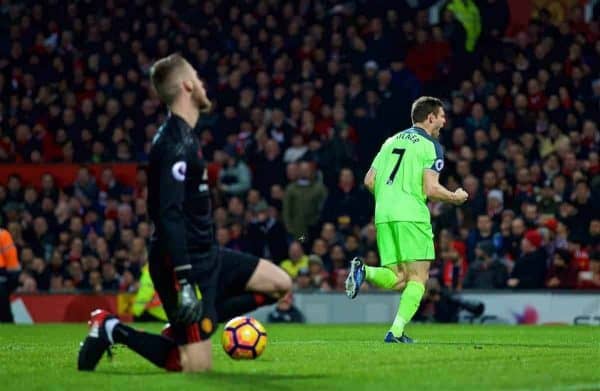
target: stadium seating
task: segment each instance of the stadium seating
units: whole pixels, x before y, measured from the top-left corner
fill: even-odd
[[[2,226],[11,231],[23,266],[18,292],[135,291],[150,234],[146,204],[146,163],[151,141],[166,112],[149,86],[148,73],[152,61],[176,51],[182,53],[196,68],[206,84],[216,109],[201,119],[196,129],[208,162],[218,243],[286,263],[294,273],[298,290],[341,291],[351,257],[363,256],[370,265],[378,264],[372,200],[361,180],[382,141],[410,125],[410,104],[416,97],[429,93],[445,101],[448,121],[441,140],[447,158],[442,180],[451,190],[464,186],[471,199],[460,208],[431,202],[438,257],[431,274],[445,289],[600,289],[600,209],[599,204],[600,36],[598,22],[588,22],[581,7],[566,8],[560,15],[539,9],[525,27],[510,19],[507,1],[479,1],[479,34],[448,2],[434,18],[425,7],[407,9],[403,2],[273,2],[251,0],[237,3],[224,1],[174,2],[170,9],[150,2],[71,2],[65,11],[31,1],[0,5],[0,202]],[[320,202],[304,203],[298,180],[308,184]],[[303,204],[300,216],[289,211],[292,200]]]

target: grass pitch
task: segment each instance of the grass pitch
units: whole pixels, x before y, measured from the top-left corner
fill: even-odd
[[[220,331],[213,337],[214,371],[208,374],[165,373],[123,347],[117,347],[112,363],[104,357],[94,374],[76,372],[77,346],[87,332],[84,324],[55,324],[28,326],[0,325],[0,389],[5,390],[183,390],[187,389],[204,390],[302,391],[350,390],[600,390],[600,327],[538,326],[470,326],[412,325],[406,331],[419,342],[414,345],[386,345],[382,341],[387,325],[266,325],[269,339],[265,354],[255,361],[233,361],[223,352],[219,342]],[[140,326],[148,331],[159,331],[161,324]]]

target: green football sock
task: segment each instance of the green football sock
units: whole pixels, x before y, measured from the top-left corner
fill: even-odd
[[[371,283],[381,288],[389,289],[393,289],[399,281],[396,273],[388,268],[384,267],[373,267],[365,265],[365,272],[366,280]]]
[[[419,307],[420,303],[425,291],[425,287],[423,283],[415,281],[409,281],[401,296],[398,311],[395,319],[390,330],[396,337],[400,337],[403,333],[405,325],[410,322]]]

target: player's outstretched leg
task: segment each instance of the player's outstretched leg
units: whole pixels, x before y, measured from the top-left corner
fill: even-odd
[[[292,289],[292,282],[290,276],[282,269],[270,261],[234,251],[223,250],[222,256],[224,273],[224,285],[234,287],[239,285],[240,289],[229,289],[227,293],[217,298],[216,307],[218,322],[224,322],[236,316],[245,314],[263,306],[275,303]]]
[[[278,299],[284,297],[292,288],[292,281],[288,274],[282,269],[270,261],[264,259],[260,259],[255,269],[247,282],[245,289],[250,292],[261,293],[272,298]],[[260,303],[261,306],[267,303]]]
[[[215,321],[224,322],[234,317],[248,313],[262,306],[273,304],[286,295],[292,288],[292,281],[289,274],[269,260],[263,259],[250,254],[231,250],[226,248],[219,248],[219,256],[221,263],[218,286],[219,290],[215,296]]]
[[[78,369],[84,371],[93,371],[106,351],[110,356],[110,347],[116,343],[124,344],[140,355],[159,367],[171,370],[180,371],[179,358],[179,349],[173,340],[160,335],[152,334],[136,330],[124,324],[114,315],[107,311],[98,309],[92,312],[89,323],[90,330],[80,349],[78,357]]]
[[[370,283],[380,288],[392,290],[403,291],[405,284],[405,273],[401,270],[396,271],[391,268],[398,268],[395,266],[373,267],[365,265],[361,258],[356,257],[351,262],[350,267],[350,271],[345,283],[346,291],[348,297],[354,299],[359,293],[360,287],[365,280]]]
[[[413,343],[413,340],[404,334],[404,328],[406,324],[410,322],[418,309],[425,290],[425,282],[428,277],[430,261],[418,261],[405,264],[409,280],[401,296],[398,310],[394,321],[384,340],[387,343]]]

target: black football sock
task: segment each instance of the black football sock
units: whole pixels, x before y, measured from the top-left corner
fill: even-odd
[[[278,299],[272,297],[261,293],[254,293],[248,292],[237,296],[226,299],[217,309],[219,322],[224,322],[230,319],[252,311],[262,306],[275,303]]]
[[[175,358],[171,356],[176,355],[178,361],[179,355],[178,348],[173,340],[161,335],[152,334],[136,330],[122,323],[118,323],[113,329],[112,336],[115,343],[120,343],[125,345],[160,368],[174,369],[169,368],[170,362]]]

